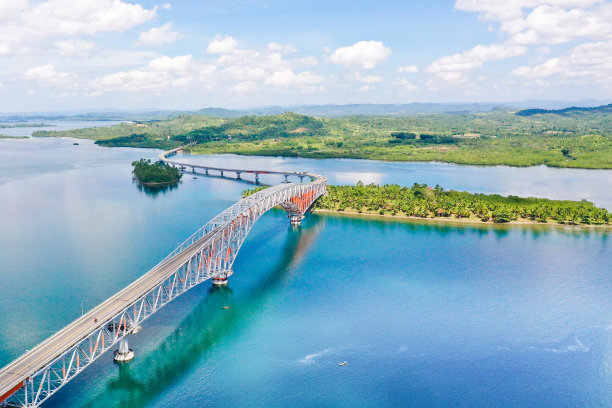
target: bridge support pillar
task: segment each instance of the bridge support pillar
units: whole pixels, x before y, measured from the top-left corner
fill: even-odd
[[[224,176],[224,172],[222,171],[220,171],[221,178],[222,177]]]
[[[300,226],[301,224],[301,222],[304,217],[304,215],[298,213],[296,214],[291,214],[289,215],[290,223],[293,226]]]
[[[231,270],[226,270],[221,272],[216,276],[212,278],[212,282],[213,286],[217,287],[220,286],[225,286],[228,284],[228,280],[229,276],[233,275],[233,271]]]
[[[259,173],[255,173],[255,183],[258,184],[259,184]]]
[[[133,350],[129,348],[127,338],[127,336],[120,341],[119,345],[119,349],[114,352],[114,362],[126,362],[131,360],[134,358],[134,354]]]
[[[208,170],[208,168],[205,169],[205,174],[208,175],[209,175]]]
[[[241,178],[241,172],[236,172],[236,177],[239,181]]]

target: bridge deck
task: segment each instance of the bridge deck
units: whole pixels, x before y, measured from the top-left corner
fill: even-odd
[[[126,305],[133,303],[174,273],[179,267],[185,263],[207,243],[218,230],[214,230],[209,233],[181,252],[157,265],[134,282],[111,297],[81,317],[77,319],[59,331],[0,370],[0,403],[5,394],[10,393],[34,372],[50,363],[90,333],[103,326],[110,319],[125,309]]]

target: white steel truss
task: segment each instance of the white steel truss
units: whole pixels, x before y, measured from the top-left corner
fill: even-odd
[[[276,206],[282,206],[288,213],[292,223],[298,223],[314,201],[326,191],[326,177],[308,173],[286,172],[274,172],[278,174],[310,178],[310,183],[286,183],[267,188],[242,199],[218,215],[192,235],[156,266],[128,287],[81,318],[77,320],[0,370],[0,407],[37,407],[102,355],[139,327],[144,320],[174,299],[195,286],[211,278],[228,275],[240,248],[255,222],[266,212]],[[186,163],[170,162],[165,156],[174,153],[176,149],[159,155],[161,159],[184,168],[191,165]],[[95,310],[112,312],[108,317],[101,319],[91,319]],[[108,306],[113,301],[122,303],[119,308]],[[238,172],[256,172],[251,170],[224,170]],[[71,328],[79,326],[79,331],[71,332]],[[271,172],[257,171],[262,174]]]

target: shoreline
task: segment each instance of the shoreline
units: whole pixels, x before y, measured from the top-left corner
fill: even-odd
[[[496,223],[492,221],[483,221],[473,218],[457,218],[441,217],[427,218],[412,216],[369,213],[365,212],[360,213],[356,211],[338,211],[323,209],[313,209],[312,214],[334,214],[344,216],[350,216],[370,218],[379,218],[405,220],[417,221],[427,223],[460,224],[476,225],[509,226],[546,226],[576,228],[595,228],[600,229],[612,228],[612,224],[602,224],[598,225],[586,224],[575,224],[543,223],[535,221],[524,220],[520,221],[512,221],[505,223]]]
[[[453,161],[433,160],[427,159],[397,160],[381,158],[356,157],[344,156],[343,155],[324,157],[318,157],[315,155],[299,155],[301,154],[291,155],[267,154],[263,152],[236,152],[229,151],[225,152],[205,151],[197,152],[186,147],[185,151],[193,155],[214,155],[231,154],[241,156],[250,156],[290,158],[299,158],[319,160],[334,159],[366,160],[371,161],[376,161],[390,163],[436,163],[463,166],[486,167],[494,167],[501,166],[513,168],[528,168],[542,166],[553,169],[599,170],[612,170],[612,167],[591,167],[569,166],[559,166],[542,163],[527,165],[523,165],[503,163],[492,164],[478,163],[470,163]]]
[[[180,181],[180,178],[172,181],[157,183],[148,183],[141,181],[134,173],[133,179],[136,180],[140,184],[147,187],[161,187],[177,183]]]

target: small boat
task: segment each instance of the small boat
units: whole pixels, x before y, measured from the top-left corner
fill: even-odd
[[[75,142],[74,141],[73,145],[79,145],[79,143]]]
[[[197,179],[197,177],[193,176],[193,179]]]
[[[222,308],[226,310],[231,308],[231,306],[227,305],[229,306],[225,306]]]
[[[345,361],[338,364],[340,366],[346,366],[348,363]]]

